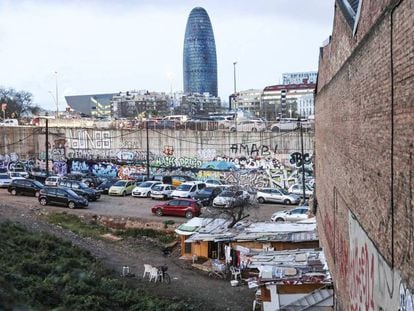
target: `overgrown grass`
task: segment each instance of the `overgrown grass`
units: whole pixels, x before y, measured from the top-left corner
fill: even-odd
[[[112,232],[107,228],[92,221],[88,222],[84,221],[77,216],[72,214],[60,213],[48,214],[47,219],[50,223],[61,226],[62,228],[67,229],[82,236],[86,236],[96,238],[100,238],[100,236],[106,233]]]
[[[0,310],[103,310],[194,310],[192,306],[185,303],[163,300],[129,287],[120,280],[113,278],[109,272],[86,251],[73,246],[68,242],[49,235],[29,232],[20,226],[10,223],[2,223],[0,229]]]

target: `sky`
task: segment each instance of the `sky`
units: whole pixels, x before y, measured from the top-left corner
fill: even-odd
[[[176,0],[71,0],[38,0],[34,1],[0,0],[0,86],[32,92],[35,103],[44,109],[56,110],[56,92],[60,111],[67,107],[63,96],[72,95],[113,93],[131,90],[144,90],[166,92],[183,90],[182,58],[185,29],[188,16],[193,8],[200,6],[206,9],[212,23],[216,44],[218,68],[218,92],[223,101],[228,101],[228,97],[233,91],[233,62],[236,62],[236,86],[238,91],[253,88],[262,89],[266,86],[280,83],[282,73],[318,70],[319,49],[332,32],[334,5],[334,0],[210,0],[206,1]]]

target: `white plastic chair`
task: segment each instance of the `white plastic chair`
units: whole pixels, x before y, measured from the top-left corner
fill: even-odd
[[[151,275],[151,272],[152,266],[148,264],[144,264],[144,272],[143,276],[144,280],[147,274],[150,278]]]
[[[232,280],[234,276],[234,280],[237,280],[238,277],[241,281],[241,272],[240,268],[237,268],[233,266],[232,267],[231,265],[230,270],[232,274]]]
[[[153,278],[156,283],[159,275],[158,274],[158,268],[154,267],[152,267],[150,273],[150,279],[149,281],[151,282]]]

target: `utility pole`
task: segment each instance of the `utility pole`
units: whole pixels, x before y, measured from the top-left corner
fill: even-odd
[[[46,123],[45,132],[46,130],[45,137],[45,151],[46,169],[46,179],[49,175],[49,160],[48,149],[49,141],[48,137],[49,135],[48,122],[48,118],[46,118]]]
[[[147,180],[150,180],[150,171],[149,154],[149,141],[148,124],[148,120],[145,120],[146,126],[146,142],[147,148],[146,146],[147,152],[146,157],[147,175]]]
[[[302,170],[302,179],[303,197],[303,201],[304,203],[306,198],[305,177],[304,154],[303,134],[302,122],[299,119],[300,128],[301,144],[301,158],[302,166],[301,164]]]
[[[55,71],[55,76],[56,80],[55,78],[56,86],[56,101],[57,111],[56,118],[59,119],[59,106],[58,89],[58,73],[59,72]]]
[[[236,67],[237,61],[235,62],[233,62],[234,70],[234,75],[233,79],[234,85],[234,100],[235,118],[235,126],[237,132],[238,112],[237,114],[237,103],[236,86]]]

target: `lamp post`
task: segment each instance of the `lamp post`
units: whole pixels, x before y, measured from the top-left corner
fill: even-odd
[[[57,71],[53,72],[55,73],[55,80],[56,98],[57,114],[57,119],[59,119],[59,105],[58,88],[58,73]]]
[[[301,153],[302,159],[301,163],[302,171],[302,179],[303,197],[303,202],[305,202],[306,196],[305,177],[305,168],[304,166],[305,162],[304,157],[305,157],[304,153],[303,136],[303,130],[302,123],[299,118],[299,120],[298,120],[300,127],[301,146]]]
[[[237,106],[236,83],[236,67],[237,61],[233,62],[234,71],[233,73],[234,91],[234,100],[235,118],[235,126],[237,132],[237,122],[238,117]]]
[[[146,126],[146,156],[147,174],[147,180],[150,180],[150,172],[149,155],[149,142],[148,125],[148,120],[145,120]]]

